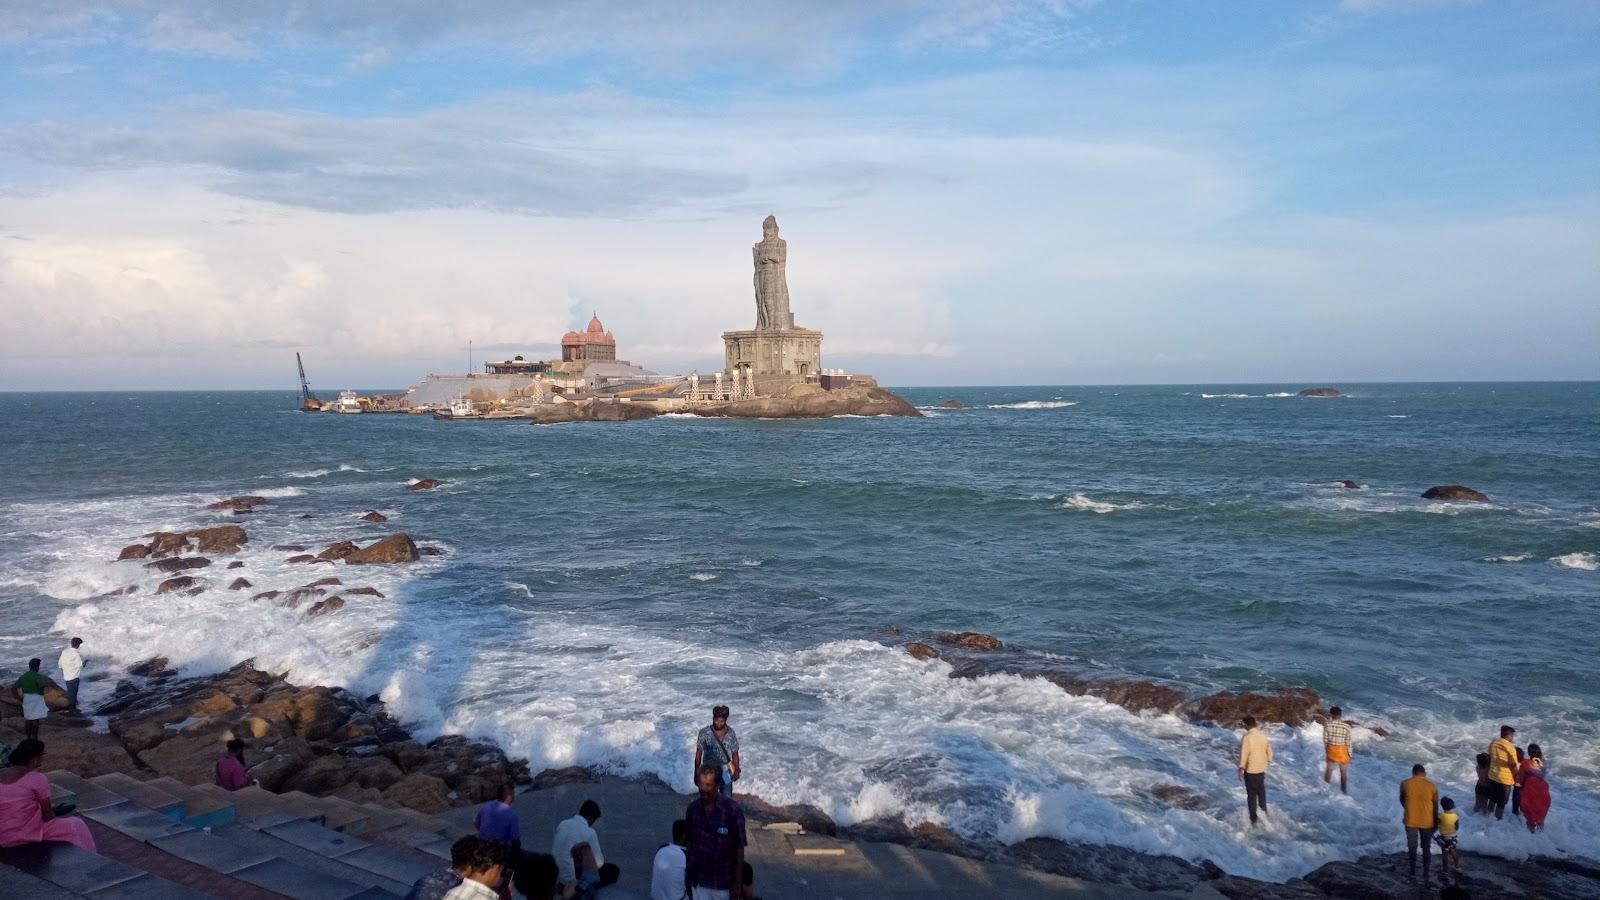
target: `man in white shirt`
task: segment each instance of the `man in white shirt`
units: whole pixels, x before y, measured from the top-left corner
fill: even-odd
[[[443,895],[442,900],[501,900],[500,887],[505,880],[506,866],[506,851],[502,845],[494,841],[480,839],[476,845],[472,846],[463,864],[455,868],[462,879],[460,883]]]
[[[560,822],[555,829],[552,851],[560,873],[560,885],[563,896],[590,895],[603,884],[601,869],[605,863],[597,833],[592,825],[602,817],[599,805],[594,800],[585,800],[576,816]]]
[[[686,876],[686,856],[685,851],[688,835],[688,825],[685,819],[674,820],[672,828],[672,842],[664,845],[659,849],[653,861],[650,900],[687,900]]]
[[[78,649],[82,644],[81,638],[73,637],[70,641],[70,646],[61,653],[58,662],[62,675],[70,706],[76,709],[81,674],[83,666],[83,661]]]

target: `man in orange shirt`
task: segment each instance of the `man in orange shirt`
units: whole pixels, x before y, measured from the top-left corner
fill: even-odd
[[[1517,750],[1512,740],[1516,732],[1514,727],[1504,724],[1500,730],[1500,737],[1489,745],[1489,803],[1495,814],[1496,819],[1503,819],[1506,804],[1510,800],[1513,787],[1516,783],[1519,764]]]
[[[1411,875],[1415,878],[1417,850],[1420,842],[1423,855],[1423,866],[1424,880],[1428,879],[1431,866],[1431,845],[1437,822],[1438,794],[1437,788],[1426,776],[1425,766],[1416,763],[1412,770],[1413,776],[1400,784],[1399,797],[1403,810],[1403,820],[1405,828]]]

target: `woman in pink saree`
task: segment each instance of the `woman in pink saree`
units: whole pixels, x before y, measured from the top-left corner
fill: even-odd
[[[86,823],[78,817],[55,817],[52,807],[48,782],[41,770],[44,745],[39,740],[28,739],[21,742],[11,753],[9,766],[0,770],[0,846],[8,847],[43,841],[63,841],[92,852],[96,850],[94,839]]]

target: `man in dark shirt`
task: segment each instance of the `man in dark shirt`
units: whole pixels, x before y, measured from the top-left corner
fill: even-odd
[[[739,900],[745,896],[742,874],[746,842],[745,817],[737,802],[719,792],[720,768],[716,766],[702,766],[695,776],[699,797],[690,803],[685,816],[688,826],[688,843],[686,849],[686,878],[693,900]]]

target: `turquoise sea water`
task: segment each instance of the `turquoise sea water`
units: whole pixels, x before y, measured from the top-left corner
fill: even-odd
[[[1556,806],[1544,835],[1473,821],[1466,840],[1508,852],[1590,853],[1600,826],[1600,625],[1600,384],[1354,384],[1341,399],[1286,397],[1301,385],[910,389],[904,395],[924,407],[952,398],[976,405],[915,420],[724,421],[671,417],[645,422],[558,425],[297,414],[291,393],[1,394],[0,649],[9,667],[78,633],[103,671],[159,653],[197,672],[253,657],[298,679],[378,692],[423,732],[457,731],[492,737],[541,766],[580,763],[660,775],[687,788],[692,734],[714,701],[733,704],[753,791],[778,802],[813,802],[846,821],[893,815],[1011,841],[1037,833],[1215,860],[1232,871],[1278,878],[1396,844],[1392,785],[1418,760],[1458,799],[1471,798],[1472,758],[1507,720],[1550,758]],[[912,661],[881,630],[892,625],[914,638],[938,630],[985,630],[1051,664],[1098,674],[1168,679],[1195,692],[1308,685],[1391,736],[1358,732],[1354,797],[1331,796],[1320,782],[1320,729],[1275,729],[1274,824],[1250,835],[1229,758],[1235,735],[1166,716],[1142,716],[1013,676],[950,680],[945,663]],[[448,554],[359,579],[385,591],[317,621],[224,588],[241,573],[263,591],[317,578],[270,545],[371,538],[400,529]],[[157,574],[109,559],[144,532],[221,521],[204,503],[241,492],[270,495],[271,506],[239,520],[252,534],[241,571],[203,570],[213,588],[195,597],[153,596]],[[1465,483],[1490,494],[1489,505],[1434,503],[1418,495],[1440,483]],[[1206,798],[1201,810],[1168,810],[1148,791],[1178,783]],[[444,481],[435,492],[405,490],[419,476]],[[142,586],[132,597],[96,598],[128,583]],[[392,516],[383,526],[357,520],[369,508]]]

